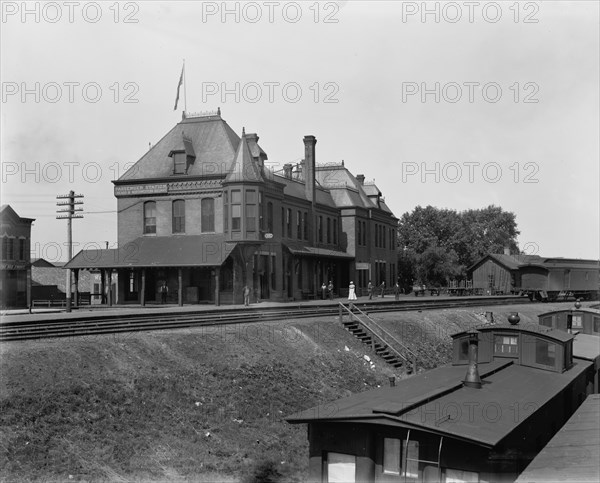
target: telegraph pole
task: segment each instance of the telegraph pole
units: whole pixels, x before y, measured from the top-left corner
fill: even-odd
[[[83,201],[76,201],[77,198],[84,198],[81,194],[76,195],[72,189],[68,195],[58,195],[56,199],[65,199],[66,201],[57,202],[57,206],[66,207],[66,209],[61,209],[57,210],[57,213],[66,213],[55,217],[58,219],[67,219],[67,238],[68,260],[72,260],[72,218],[83,218],[83,214],[75,213],[83,211],[83,208],[77,208],[74,206],[83,204]],[[66,276],[66,311],[71,313],[71,269],[67,269]]]

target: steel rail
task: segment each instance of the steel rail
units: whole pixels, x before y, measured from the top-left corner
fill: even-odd
[[[178,312],[141,314],[117,314],[50,320],[26,321],[10,321],[0,325],[0,342],[49,338],[84,336],[89,335],[199,327],[286,320],[302,318],[333,316],[338,314],[338,304],[323,304],[321,305],[300,305],[284,307],[209,310],[200,312],[184,313]],[[352,304],[367,313],[397,312],[423,310],[530,303],[529,299],[514,297],[509,298],[488,297],[475,299],[437,300],[423,300],[411,302],[361,302]]]

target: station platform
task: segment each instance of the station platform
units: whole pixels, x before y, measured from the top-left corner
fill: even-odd
[[[30,314],[28,309],[5,310],[0,313],[0,323],[28,322],[93,318],[161,314],[196,313],[222,311],[256,310],[281,308],[283,310],[303,306],[312,307],[337,305],[341,303],[348,303],[347,298],[335,298],[331,300],[288,301],[284,302],[262,301],[246,307],[242,304],[232,304],[216,306],[212,304],[192,304],[180,306],[176,304],[149,304],[145,306],[128,304],[108,306],[104,305],[82,306],[74,309],[68,314],[65,309],[34,309]],[[481,300],[483,306],[486,300],[491,298],[497,303],[501,300],[506,300],[507,304],[520,300],[524,302],[529,302],[528,297],[506,296],[483,297],[479,296],[417,296],[411,295],[401,295],[397,301],[393,295],[387,295],[383,297],[374,297],[370,300],[368,296],[359,297],[354,303],[384,304],[396,303],[400,306],[413,303],[471,300]]]

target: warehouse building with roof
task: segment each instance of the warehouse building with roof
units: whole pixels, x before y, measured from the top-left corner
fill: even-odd
[[[580,297],[584,299],[598,299],[600,284],[600,262],[596,260],[542,257],[537,255],[514,255],[506,254],[488,254],[467,269],[468,278],[472,279],[473,288],[483,293],[494,294],[527,293],[532,299],[543,300],[554,300],[561,296],[567,296]]]
[[[267,155],[258,143],[259,135],[242,133],[239,137],[222,117],[219,109],[215,114],[187,115],[113,184],[118,208],[118,249],[80,251],[65,267],[72,270],[99,269],[105,277],[118,272],[118,299],[123,302],[144,304],[160,300],[162,287],[166,286],[167,300],[173,303],[241,303],[244,286],[249,286],[252,300],[294,300],[316,296],[322,284],[332,282],[336,294],[344,295],[351,280],[364,289],[370,281],[390,287],[396,280],[396,237],[397,221],[376,185],[366,182],[363,175],[354,176],[342,163],[322,165],[316,163],[316,137],[307,135],[302,139],[304,156],[300,164],[285,163],[277,170],[266,165]]]

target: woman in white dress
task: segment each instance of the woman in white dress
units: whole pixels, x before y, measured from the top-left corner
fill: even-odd
[[[349,287],[349,292],[348,301],[353,301],[357,300],[357,297],[355,291],[355,286],[353,282],[354,281],[351,281]]]

